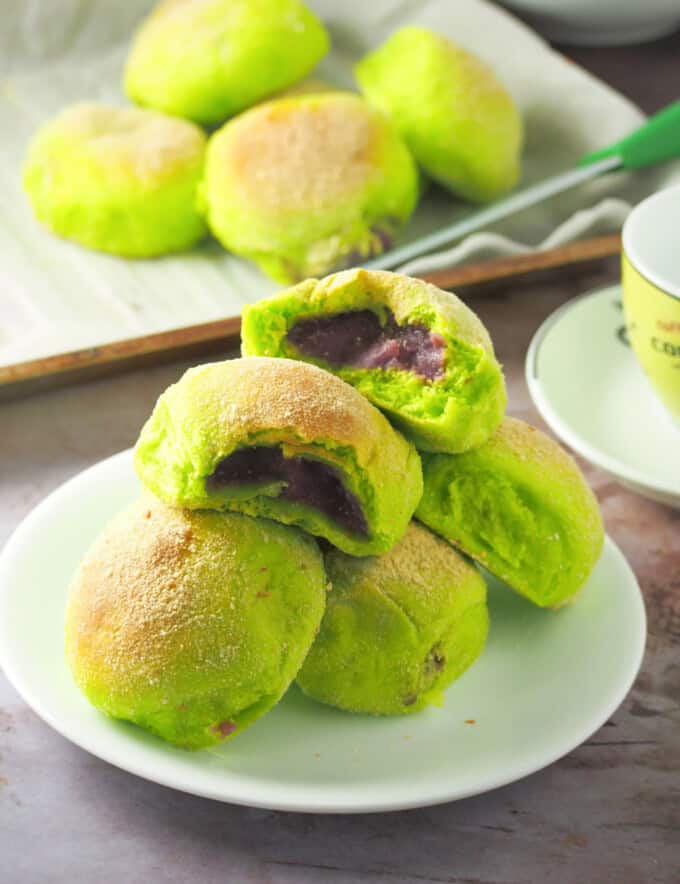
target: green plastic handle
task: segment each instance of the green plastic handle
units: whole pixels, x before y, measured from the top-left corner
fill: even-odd
[[[579,165],[583,166],[608,157],[619,156],[622,168],[635,169],[660,163],[680,156],[680,101],[676,101],[651,117],[638,129],[615,144],[586,155],[579,161]]]

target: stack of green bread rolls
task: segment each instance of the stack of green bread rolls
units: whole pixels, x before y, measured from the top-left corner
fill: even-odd
[[[486,586],[474,559],[535,605],[554,609],[571,600],[586,582],[604,543],[598,503],[574,462],[557,444],[535,428],[505,415],[505,382],[487,332],[475,314],[454,295],[402,275],[356,269],[306,281],[244,310],[242,329],[243,358],[194,367],[161,395],[137,442],[134,465],[144,487],[142,497],[108,526],[88,553],[73,580],[66,619],[66,653],[76,681],[93,704],[111,716],[131,721],[178,745],[197,749],[233,736],[274,706],[294,679],[310,698],[351,712],[389,715],[413,712],[441,701],[443,692],[482,652],[488,629]]]
[[[330,40],[323,23],[298,0],[163,0],[136,33],[124,72],[124,91],[139,107],[124,108],[85,103],[69,107],[35,134],[24,168],[24,185],[37,218],[57,234],[85,246],[129,258],[151,257],[191,248],[210,232],[229,252],[251,260],[277,281],[291,283],[356,265],[384,251],[412,215],[422,191],[421,172],[459,198],[477,202],[490,200],[514,186],[519,176],[523,124],[512,99],[491,70],[473,55],[425,28],[404,27],[358,63],[355,72],[362,96],[305,78],[329,50]]]

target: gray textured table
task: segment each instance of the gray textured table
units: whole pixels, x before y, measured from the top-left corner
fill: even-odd
[[[643,587],[649,619],[649,637],[644,665],[633,691],[611,720],[584,745],[551,767],[518,783],[472,799],[417,811],[361,816],[319,816],[279,813],[223,805],[172,791],[130,776],[74,747],[42,723],[20,699],[0,672],[0,883],[53,882],[254,882],[281,884],[372,882],[468,882],[478,884],[605,882],[652,884],[680,879],[680,514],[631,494],[594,469],[587,472],[602,504],[607,529],[628,557]],[[54,487],[83,468],[131,444],[159,392],[182,373],[185,364],[172,365],[0,406],[0,546],[21,518]],[[612,279],[617,271],[613,264],[584,275],[546,279],[481,291],[467,299],[490,329],[509,382],[510,412],[540,424],[523,381],[523,357],[534,330],[551,311],[577,292]],[[672,98],[679,79],[670,77],[680,55],[680,36],[647,48],[572,52],[574,58],[609,79],[651,111]]]

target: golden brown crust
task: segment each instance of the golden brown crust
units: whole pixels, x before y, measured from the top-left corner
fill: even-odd
[[[374,292],[380,295],[393,312],[398,321],[406,319],[416,303],[427,304],[448,321],[462,339],[469,343],[480,347],[490,354],[494,353],[492,341],[485,327],[473,311],[456,294],[441,289],[420,279],[389,271],[369,270],[355,268],[334,274],[325,281],[331,290],[336,286],[355,285],[368,292]]]
[[[386,435],[394,432],[385,418],[355,389],[337,377],[313,365],[293,360],[264,357],[248,357],[193,369],[189,396],[204,373],[206,396],[201,398],[205,415],[211,413],[224,422],[223,434],[233,440],[248,440],[267,431],[291,431],[302,441],[332,441],[359,449],[371,448]]]
[[[260,649],[244,645],[243,605],[234,604],[234,596],[243,598],[259,588],[267,590],[271,576],[263,555],[263,567],[257,568],[258,556],[271,545],[281,546],[291,567],[307,572],[319,553],[304,535],[265,520],[254,520],[247,516],[171,508],[147,492],[136,502],[113,519],[91,547],[74,575],[70,590],[67,617],[67,653],[79,681],[110,685],[117,695],[135,696],[158,684],[170,664],[178,670],[184,660],[193,667],[184,673],[189,678],[205,669],[206,678],[218,667],[226,666],[237,651],[242,662]],[[251,562],[249,571],[242,562]]]
[[[327,575],[338,596],[344,599],[357,593],[359,599],[366,593],[377,593],[387,598],[401,610],[415,628],[437,633],[468,606],[483,603],[486,596],[485,584],[475,566],[449,544],[415,521],[411,521],[404,535],[390,551],[379,556],[356,558],[345,555],[337,550],[331,550],[325,556]],[[337,600],[332,593],[328,604],[333,605]]]
[[[200,160],[207,141],[202,130],[191,122],[148,109],[113,107],[91,103],[80,103],[63,110],[52,125],[58,125],[66,137],[78,137],[85,144],[90,155],[103,165],[116,169],[125,163],[141,180],[171,177],[184,164]]]
[[[362,189],[375,171],[376,147],[382,133],[381,120],[359,96],[346,93],[323,93],[268,102],[249,111],[227,126],[213,147],[221,153],[220,161],[242,193],[242,198],[253,205],[264,205],[270,210],[280,211],[328,207]]]
[[[71,629],[70,654],[80,667],[104,662],[107,671],[129,690],[134,690],[136,684],[158,680],[164,662],[172,658],[173,637],[192,620],[200,609],[195,594],[197,590],[185,568],[194,549],[192,522],[198,517],[190,512],[168,507],[146,494],[142,499],[117,516],[95,543],[81,564],[72,582],[68,619]]]
[[[441,574],[446,574],[451,584],[458,584],[469,579],[471,574],[476,574],[474,567],[457,551],[449,544],[415,521],[411,521],[402,539],[388,552],[371,560],[371,574],[379,585],[386,579],[402,582],[407,581],[412,591],[426,594],[432,591],[433,581],[441,581]]]
[[[545,471],[546,475],[558,473],[563,476],[577,476],[582,481],[581,471],[572,456],[552,438],[535,427],[517,418],[506,416],[486,445],[509,452],[520,461],[530,463],[537,472]]]

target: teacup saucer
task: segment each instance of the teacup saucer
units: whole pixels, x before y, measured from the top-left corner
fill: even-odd
[[[655,395],[628,344],[621,300],[621,287],[617,285],[582,296],[566,304],[550,316],[537,331],[528,350],[526,362],[526,379],[534,404],[554,433],[579,454],[640,494],[680,509],[680,429]]]

